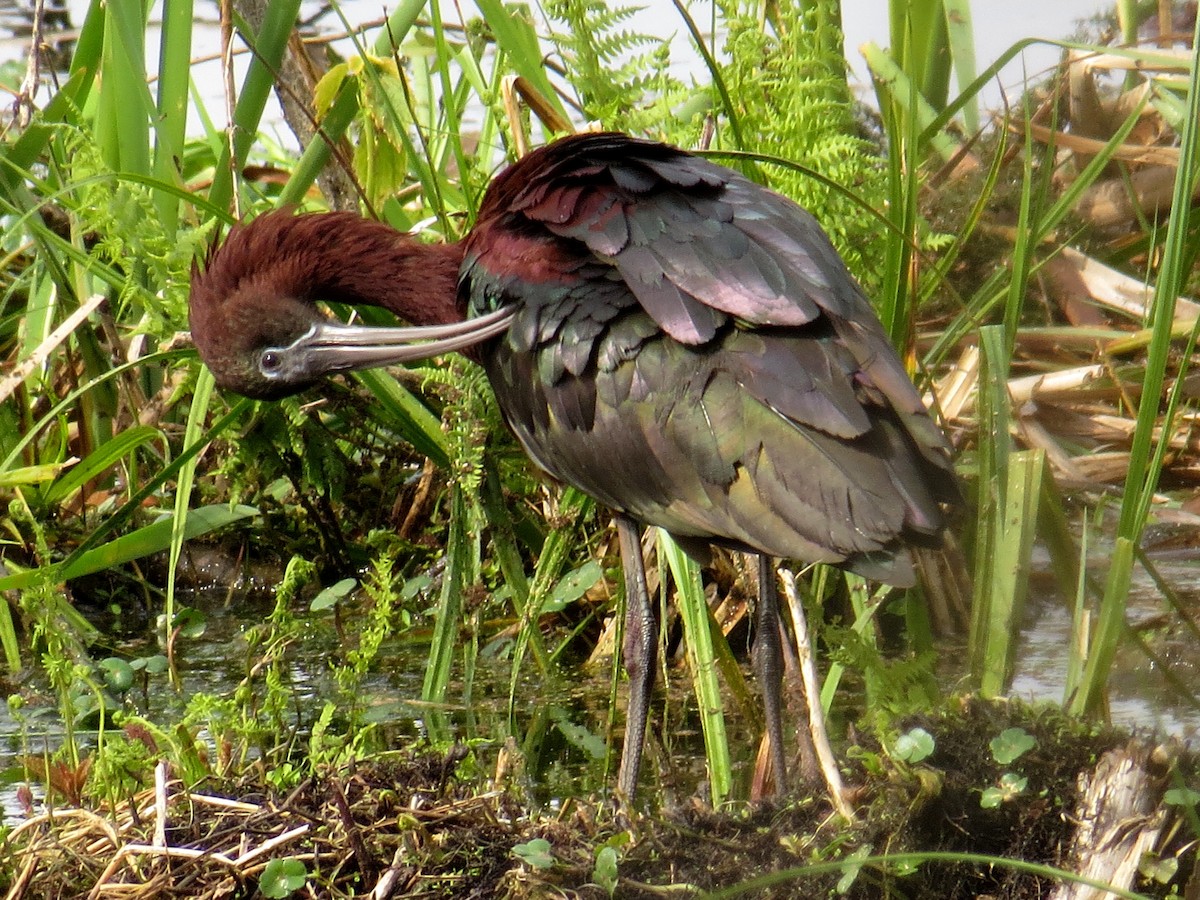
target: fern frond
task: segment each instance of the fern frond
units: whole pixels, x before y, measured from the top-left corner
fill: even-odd
[[[671,109],[688,95],[684,85],[669,74],[670,48],[668,40],[639,33],[628,27],[627,23],[637,11],[637,7],[613,6],[598,0],[548,0],[543,6],[548,15],[566,29],[552,33],[551,38],[564,62],[567,76],[578,94],[587,117],[607,128],[634,133],[660,130],[671,117]]]
[[[757,0],[722,0],[718,5],[727,29],[721,73],[730,94],[739,103],[738,116],[746,149],[759,149],[814,170],[857,193],[873,208],[882,205],[885,181],[875,148],[857,133],[855,104],[848,88],[836,1],[824,0],[806,3],[784,2],[774,6],[774,16],[763,22]],[[770,186],[800,203],[819,219],[854,273],[869,283],[875,274],[874,266],[882,257],[880,228],[849,199],[813,178],[792,170],[769,169]]]

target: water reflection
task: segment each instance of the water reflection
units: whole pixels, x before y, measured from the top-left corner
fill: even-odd
[[[1142,567],[1135,565],[1126,618],[1132,630],[1159,659],[1151,660],[1135,641],[1127,640],[1120,646],[1109,681],[1109,708],[1113,724],[1139,730],[1150,729],[1193,742],[1200,730],[1200,712],[1194,692],[1200,681],[1200,647],[1167,604],[1160,589]],[[1049,563],[1044,557],[1032,578],[1011,695],[1017,698],[1062,703],[1064,698],[1068,649],[1072,640],[1070,613],[1066,603],[1058,596]],[[1167,583],[1179,592],[1184,609],[1200,613],[1200,562],[1193,548],[1185,553],[1155,554],[1151,560]]]

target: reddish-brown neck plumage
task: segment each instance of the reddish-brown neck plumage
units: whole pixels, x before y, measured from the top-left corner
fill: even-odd
[[[236,227],[199,277],[201,291],[212,299],[213,307],[235,302],[249,295],[283,297],[299,300],[379,306],[414,325],[446,324],[464,318],[456,303],[458,272],[463,256],[462,244],[425,244],[386,225],[351,213],[294,216],[288,209],[267,213],[246,225]],[[236,314],[235,310],[225,309],[224,314]]]

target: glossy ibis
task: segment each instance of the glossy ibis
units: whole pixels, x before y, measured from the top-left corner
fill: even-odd
[[[234,230],[193,279],[189,312],[194,343],[221,386],[251,397],[276,398],[302,390],[326,375],[463,350],[483,364],[504,415],[526,452],[542,469],[615,510],[628,599],[624,653],[631,687],[618,789],[632,799],[637,780],[655,664],[658,628],[647,592],[639,538],[642,524],[664,527],[687,551],[702,557],[713,543],[759,556],[753,659],[762,687],[777,785],[783,782],[778,597],[771,557],[829,563],[896,586],[914,582],[908,543],[937,545],[944,525],[943,506],[959,499],[948,444],[923,405],[869,303],[814,218],[792,202],[725,168],[673,147],[617,134],[581,134],[544,146],[502,172],[489,187],[472,232],[459,244],[429,245],[353,214],[272,212]],[[349,326],[331,321],[316,307],[318,301],[381,306],[418,328]]]

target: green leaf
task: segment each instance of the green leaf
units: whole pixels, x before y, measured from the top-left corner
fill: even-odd
[[[194,639],[203,635],[206,629],[207,623],[206,618],[202,612],[196,609],[188,607],[180,607],[173,619],[171,624],[173,629],[178,629],[181,636]]]
[[[433,583],[432,578],[427,574],[421,574],[408,579],[400,589],[397,595],[401,601],[408,601],[413,599],[419,593],[428,589]]]
[[[717,657],[714,637],[725,640],[718,627],[714,629],[702,586],[698,564],[684,552],[667,532],[660,528],[658,532],[658,558],[667,560],[677,587],[677,602],[683,622],[689,663],[692,671],[693,687],[700,710],[713,804],[718,806],[728,796],[732,783],[732,768],[725,724],[723,698],[717,673]]]
[[[1005,730],[991,741],[989,746],[994,759],[999,764],[1003,766],[1009,765],[1025,753],[1036,746],[1037,740],[1022,728],[1014,727]]]
[[[58,477],[64,468],[75,463],[75,459],[59,463],[49,463],[16,468],[0,473],[0,488],[9,488],[50,481]]]
[[[605,846],[596,853],[596,860],[592,875],[592,881],[606,891],[611,898],[615,893],[618,881],[618,867],[619,857],[617,852],[612,846]]]
[[[925,729],[917,727],[901,735],[897,740],[892,754],[895,758],[910,764],[916,764],[929,757],[935,749],[935,740]]]
[[[1200,792],[1187,787],[1167,789],[1164,794],[1164,802],[1169,805],[1187,806],[1192,807],[1200,803]]]
[[[320,79],[314,91],[313,105],[316,116],[320,118],[327,113],[338,93],[348,73],[348,66],[343,63],[331,67]]]
[[[1139,874],[1145,878],[1163,885],[1170,883],[1178,873],[1179,862],[1176,857],[1161,858],[1150,852],[1146,852],[1141,857],[1138,867]]]
[[[134,679],[134,669],[127,661],[114,657],[110,657],[100,661],[98,665],[103,675],[105,684],[108,689],[118,694],[123,694],[132,687]]]
[[[837,892],[841,894],[847,893],[856,881],[861,870],[863,861],[871,855],[871,844],[860,847],[846,857],[841,866],[843,874],[837,885]]]
[[[356,579],[346,578],[320,591],[313,599],[310,604],[310,611],[315,612],[322,611],[336,605],[336,603],[350,593],[358,583]]]
[[[1000,780],[1000,786],[1014,796],[1025,791],[1028,783],[1028,779],[1015,773],[1005,773]]]
[[[140,446],[162,436],[158,429],[147,426],[137,426],[120,433],[87,456],[46,491],[46,503],[56,503],[69,497],[84,484],[102,475],[121,459],[130,454]]]
[[[167,657],[161,654],[155,654],[150,656],[139,658],[131,661],[130,666],[135,671],[144,671],[148,674],[153,675],[161,674],[167,670],[169,665]]]
[[[608,746],[605,740],[588,729],[569,720],[564,715],[555,717],[557,726],[569,743],[582,750],[595,760],[602,760],[607,756]]]
[[[285,898],[304,887],[308,876],[305,864],[298,859],[273,859],[268,863],[259,879],[259,889],[264,896],[270,898]]]
[[[551,846],[547,840],[540,838],[536,838],[527,842],[515,845],[512,850],[513,855],[521,860],[532,868],[539,869],[549,869],[555,865],[555,860],[551,850]]]
[[[0,579],[0,591],[22,588],[51,579],[60,582],[78,578],[165,550],[170,546],[172,523],[171,516],[165,518],[114,540],[81,553],[62,568],[51,566],[14,572]],[[184,539],[190,539],[248,517],[258,515],[258,508],[242,505],[217,504],[193,510],[189,513],[184,534]]]
[[[1005,803],[1011,801],[1025,791],[1028,782],[1026,778],[1010,772],[1006,772],[1001,776],[998,786],[987,788],[982,792],[981,801],[981,807],[988,809],[996,808]]]
[[[599,562],[592,560],[566,574],[556,585],[551,594],[542,605],[541,613],[559,612],[582,596],[603,577],[603,570]]]
[[[58,576],[62,580],[68,580],[108,568],[167,549],[171,540],[172,518],[167,517],[93,549],[81,555]],[[218,504],[194,509],[189,513],[184,534],[184,539],[190,539],[258,514],[257,508],[243,505]]]

